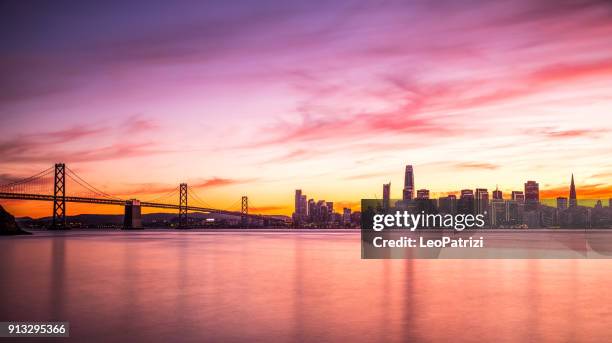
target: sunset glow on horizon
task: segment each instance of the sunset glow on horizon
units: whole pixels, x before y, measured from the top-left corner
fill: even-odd
[[[479,187],[504,191],[521,190],[526,180],[539,181],[542,199],[568,194],[571,173],[575,178],[579,199],[612,198],[612,9],[610,1],[518,1],[416,1],[347,3],[259,1],[228,4],[222,1],[184,3],[40,4],[41,9],[18,3],[0,5],[6,17],[2,22],[2,56],[0,60],[0,185],[23,178],[62,162],[98,188],[120,198],[154,199],[186,181],[210,205],[226,209],[248,194],[252,213],[292,214],[295,189],[302,189],[308,197],[333,201],[339,207],[359,208],[359,199],[382,197],[382,183],[392,182],[391,197],[400,198],[405,164],[414,165],[416,188],[428,188],[433,195]],[[1,204],[16,216],[49,217],[51,203],[1,200]],[[68,214],[93,213],[91,204],[69,204]],[[95,213],[122,213],[122,208],[95,206]]]

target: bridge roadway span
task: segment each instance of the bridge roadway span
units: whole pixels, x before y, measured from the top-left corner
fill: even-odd
[[[84,203],[125,206],[127,201],[121,200],[80,197],[70,196],[65,196],[65,202]],[[26,200],[45,201],[54,201],[54,195],[28,194],[21,194],[0,192],[0,199]],[[241,212],[215,209],[201,207],[187,206],[188,211],[196,212],[213,213],[230,215],[235,216],[241,216]],[[141,207],[159,208],[166,209],[172,209],[179,210],[179,205],[148,202],[140,202]],[[263,218],[263,216],[250,214],[247,216],[254,218]]]

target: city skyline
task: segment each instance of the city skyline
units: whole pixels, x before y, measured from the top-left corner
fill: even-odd
[[[391,197],[391,182],[382,184],[382,197],[374,198],[381,200],[383,208],[389,208],[391,199],[403,201],[437,199],[448,198],[452,198],[456,199],[464,197],[469,197],[479,200],[491,201],[500,200],[510,200],[517,201],[531,205],[538,205],[544,203],[552,204],[555,202],[558,208],[563,208],[582,206],[587,203],[594,205],[599,204],[603,200],[612,205],[612,197],[606,198],[583,198],[580,204],[577,195],[577,191],[574,180],[574,174],[571,172],[570,182],[567,188],[567,197],[560,194],[556,197],[541,197],[540,194],[550,194],[545,190],[541,190],[537,181],[529,180],[525,182],[523,190],[511,190],[509,193],[499,189],[498,183],[489,198],[488,188],[464,188],[458,191],[434,193],[427,188],[418,188],[414,197],[415,182],[414,181],[414,169],[413,165],[406,165],[404,177],[404,186],[401,191],[403,197]],[[293,214],[299,213],[306,216],[307,210],[307,196],[302,193],[302,189],[295,189],[295,204]],[[560,202],[566,205],[560,206]]]
[[[352,212],[352,208],[343,208],[342,212],[334,210],[334,203],[329,201],[308,199],[301,189],[295,189],[295,205],[292,217],[294,227],[332,228],[337,227],[354,227],[360,225],[361,211],[378,211],[385,213],[402,210],[408,213],[420,213],[430,215],[482,215],[483,224],[491,228],[585,228],[609,228],[612,224],[612,197],[604,199],[605,203],[600,199],[578,199],[577,190],[572,172],[567,192],[568,196],[561,196],[554,199],[540,197],[540,185],[536,180],[525,181],[523,190],[512,190],[509,197],[504,197],[504,192],[499,189],[499,184],[490,194],[488,188],[463,189],[457,194],[453,193],[433,198],[428,188],[418,188],[415,198],[413,192],[415,185],[415,167],[406,164],[404,174],[404,184],[401,198],[391,199],[391,183],[383,183],[382,188],[382,198],[362,199],[360,211]]]
[[[526,204],[526,209],[534,209],[541,204],[549,205],[556,204],[557,208],[570,208],[578,206],[602,206],[602,200],[612,207],[612,195],[608,198],[587,196],[578,200],[574,177],[574,173],[571,173],[569,186],[566,191],[567,197],[557,189],[553,190],[540,189],[540,185],[537,181],[529,180],[525,182],[523,190],[500,190],[497,183],[490,197],[488,188],[463,188],[457,191],[441,192],[431,192],[429,188],[416,187],[413,165],[406,165],[404,173],[404,185],[401,191],[402,197],[396,198],[406,201],[451,198],[458,199],[469,197],[476,199],[475,205],[477,213],[484,210],[479,207],[481,199],[486,202],[498,200],[516,200]],[[292,212],[288,213],[279,211],[280,206],[270,208],[275,213],[269,213],[256,206],[251,208],[251,213],[255,213],[290,216],[295,221],[302,221],[305,216],[311,213],[312,206],[316,204],[317,208],[324,206],[328,207],[324,211],[331,215],[340,212],[334,210],[334,202],[337,210],[342,209],[349,212],[359,210],[354,204],[341,201],[336,202],[321,200],[316,201],[312,198],[308,199],[306,194],[302,194],[302,189],[295,190]],[[383,184],[382,197],[374,196],[374,198],[383,200],[383,207],[389,208],[390,204],[389,199],[393,200],[391,182]],[[24,203],[36,203],[36,201],[3,199],[4,204],[10,209],[23,207]],[[113,195],[105,193],[94,186],[93,188],[85,188],[80,191],[95,192],[90,195],[75,195],[90,197],[108,197],[116,199]],[[70,205],[79,208],[85,207],[108,208],[104,205],[73,203]],[[196,195],[197,202],[208,207],[212,205]],[[121,211],[104,210],[96,213],[117,214]],[[165,202],[178,203],[166,195],[162,196]],[[35,218],[46,217],[46,213],[40,216],[30,214],[22,216]],[[149,209],[142,213],[158,213],[163,211]],[[81,212],[72,210],[71,215],[94,212]],[[82,180],[75,185],[92,185]],[[39,208],[44,211],[49,211],[43,203]],[[1,186],[10,187],[4,191],[12,192],[9,183]],[[187,188],[188,184],[181,184],[181,188]],[[134,200],[143,200],[133,197],[128,197]],[[556,197],[551,197],[550,194],[556,194]],[[34,188],[41,188],[35,184]],[[413,194],[416,188],[416,196]],[[243,200],[247,196],[242,196]],[[15,191],[19,193],[24,191]]]
[[[104,191],[122,197],[153,198],[184,182],[197,189],[213,205],[224,209],[245,194],[253,201],[252,212],[291,214],[295,202],[290,190],[300,187],[318,199],[333,199],[336,207],[358,208],[359,199],[381,197],[380,184],[404,185],[405,174],[390,172],[409,160],[420,169],[412,193],[427,186],[430,196],[499,184],[504,194],[521,188],[525,180],[540,180],[540,196],[547,199],[566,195],[567,173],[574,172],[581,199],[612,197],[612,131],[610,78],[612,74],[612,26],[609,1],[521,1],[389,3],[385,5],[262,1],[255,3],[206,2],[185,7],[168,4],[129,5],[108,3],[96,4],[96,10],[73,4],[40,5],[35,12],[26,3],[3,4],[2,41],[0,112],[0,184],[32,175],[54,163],[63,161]],[[15,216],[48,216],[48,204],[3,202]],[[118,209],[70,204],[69,213],[117,213]],[[391,196],[401,198],[401,187],[394,187]]]

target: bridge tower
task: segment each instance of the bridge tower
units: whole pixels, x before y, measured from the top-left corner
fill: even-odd
[[[141,215],[141,206],[140,202],[136,199],[126,200],[124,207],[124,223],[123,228],[124,230],[139,229],[143,229]]]
[[[248,196],[242,196],[241,207],[241,223],[243,227],[248,227]]]
[[[65,170],[65,163],[56,163],[55,166],[54,187],[53,202],[53,216],[52,229],[66,229],[66,203],[65,199],[66,195]]]
[[[188,223],[187,212],[187,201],[188,197],[187,190],[187,185],[186,183],[182,183],[180,184],[179,205],[179,228],[183,228],[187,227]]]

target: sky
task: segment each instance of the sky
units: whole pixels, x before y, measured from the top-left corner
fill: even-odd
[[[567,194],[571,172],[575,175],[579,198],[612,198],[612,3],[608,1],[346,1],[227,1],[184,2],[2,1],[0,9],[0,185],[32,175],[62,161],[91,184],[121,198],[153,199],[185,181],[209,204],[224,209],[248,194],[251,212],[291,214],[294,190],[300,188],[310,198],[334,201],[337,209],[345,206],[357,209],[360,198],[382,197],[382,183],[392,182],[391,197],[401,198],[404,165],[414,165],[416,188],[427,188],[436,196],[472,187],[520,191],[527,180],[539,181],[542,198]],[[0,202],[16,215],[51,216],[50,203]],[[70,204],[68,214],[116,211],[120,210]]]

